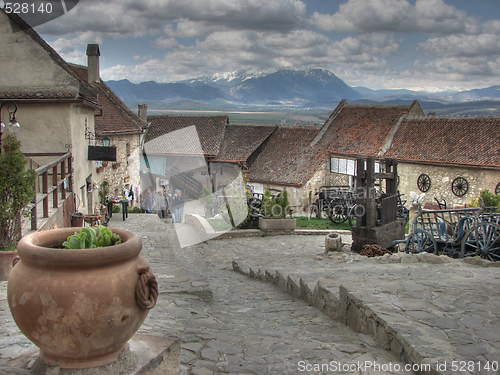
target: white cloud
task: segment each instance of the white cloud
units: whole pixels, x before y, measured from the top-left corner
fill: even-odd
[[[180,35],[189,31],[189,26],[201,27],[203,33],[212,28],[226,28],[238,30],[278,31],[283,32],[289,31],[304,24],[307,17],[305,4],[298,0],[186,0],[182,1],[172,0],[144,0],[140,2],[133,0],[87,0],[81,2],[69,13],[53,21],[39,27],[40,33],[55,35],[65,35],[77,32],[93,31],[111,35],[127,35],[136,36],[153,35],[161,33],[169,22],[179,22],[177,31]]]
[[[438,59],[431,61],[424,61],[416,60],[414,69],[423,73],[426,72],[429,74],[438,74],[443,77],[448,76],[453,77],[454,80],[467,81],[471,79],[492,77],[500,78],[500,59],[491,60],[484,56],[476,56],[478,57],[461,58],[447,57]]]
[[[134,55],[133,59],[134,61],[147,60],[151,59],[154,57],[151,55],[146,55],[142,56],[138,55]]]
[[[351,0],[344,4],[340,5],[338,12],[332,15],[314,13],[310,20],[311,24],[323,30],[328,31],[363,33],[378,32],[396,32],[407,33],[418,32],[446,34],[460,32],[473,32],[478,21],[472,17],[468,17],[465,12],[458,10],[454,7],[446,4],[443,0],[417,0],[414,6],[406,0]]]
[[[92,32],[84,32],[72,38],[59,38],[49,44],[66,60],[70,62],[79,64],[86,65],[87,59],[85,54],[81,52],[89,44],[97,43],[98,44],[102,44],[103,40],[100,34]]]
[[[483,34],[474,36],[466,35],[454,35],[438,38],[431,38],[417,45],[417,50],[429,56],[464,57],[485,56],[496,55],[500,56],[500,36],[497,34]]]
[[[163,49],[175,49],[182,48],[176,40],[175,38],[158,38],[154,41],[154,45],[158,48]]]
[[[118,65],[102,70],[103,79],[129,79],[135,82],[153,80],[164,82],[251,68],[266,68],[275,69],[285,66],[293,68],[320,67],[330,69],[349,84],[373,87],[420,87],[426,84],[450,87],[458,82],[482,82],[489,76],[494,80],[485,86],[498,84],[500,49],[500,20],[490,20],[483,22],[456,8],[452,0],[345,0],[336,13],[307,15],[305,0],[141,0],[84,0],[68,14],[36,29],[39,33],[59,36],[51,45],[67,60],[84,64],[86,59],[84,52],[86,43],[113,43],[112,38],[129,38],[133,66]],[[149,53],[143,45],[135,50],[134,44],[139,40],[156,50]],[[342,32],[343,40],[332,40],[340,34],[330,35],[329,32]],[[419,34],[418,45],[413,36],[408,34]],[[409,35],[395,37],[395,32]],[[413,42],[411,49],[404,43]]]

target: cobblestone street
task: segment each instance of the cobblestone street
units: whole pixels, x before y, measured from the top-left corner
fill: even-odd
[[[360,262],[358,256],[347,251],[330,256],[324,254],[324,236],[275,236],[213,240],[180,249],[174,226],[154,215],[130,215],[126,222],[115,216],[109,226],[118,227],[138,233],[143,241],[142,255],[149,261],[159,283],[160,294],[157,305],[150,312],[139,333],[181,338],[181,374],[189,375],[228,374],[411,374],[394,354],[380,347],[371,336],[353,331],[349,326],[331,319],[328,315],[304,301],[284,292],[270,283],[255,280],[242,274],[254,275],[275,269],[294,280],[299,276],[313,287],[314,282],[329,275],[329,286],[338,293],[340,284],[348,286],[353,295],[371,301],[356,282],[356,271],[361,275],[362,283],[372,285],[383,280],[375,292],[369,293],[377,297],[384,296],[386,306],[399,304],[390,293],[394,290],[393,281],[408,289],[402,302],[420,303],[434,293],[429,289],[427,297],[418,287],[409,292],[412,282],[401,279],[397,271],[382,270],[373,260]],[[453,354],[457,359],[476,358],[498,361],[498,298],[490,298],[490,304],[497,312],[484,311],[485,319],[474,311],[471,317],[460,315],[457,319],[463,327],[444,314],[427,308],[416,307],[410,312],[417,319],[438,319],[432,324],[426,324],[427,332],[411,322],[400,322],[400,316],[388,309],[384,319],[401,327],[401,336],[411,331],[415,348],[425,347],[429,357],[449,353],[451,347],[462,347],[462,355]],[[5,296],[6,282],[2,282],[0,292],[1,321],[0,354],[2,362],[32,348],[32,344],[22,335],[12,321]],[[498,269],[475,267],[490,276],[490,284],[483,283],[486,292],[498,293]],[[460,301],[452,298],[441,288],[441,296],[434,295],[435,303],[445,311],[455,312],[452,304],[446,309],[445,305]],[[433,265],[420,264],[421,277],[436,274]],[[473,282],[473,266],[465,265],[460,274]],[[452,346],[444,339],[442,329],[451,328]],[[369,363],[384,367],[375,370],[364,365]],[[466,307],[459,304],[455,311],[461,314]],[[233,270],[233,260],[241,269],[240,273]],[[371,276],[361,274],[368,269],[372,269]],[[403,272],[412,272],[408,263]],[[189,228],[185,228],[184,235],[189,235]],[[429,288],[434,281],[428,279]],[[473,371],[468,373],[489,373]]]

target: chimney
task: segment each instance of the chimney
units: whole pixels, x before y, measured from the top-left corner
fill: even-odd
[[[100,52],[98,44],[88,44],[86,53],[88,57],[88,84],[100,83],[100,69],[99,62]]]
[[[138,104],[138,115],[143,121],[147,123],[147,104]]]

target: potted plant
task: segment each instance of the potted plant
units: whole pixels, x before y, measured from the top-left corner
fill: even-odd
[[[108,162],[107,161],[103,161],[102,164],[103,167],[107,167],[108,166]]]
[[[157,282],[146,260],[140,256],[143,241],[135,234],[127,231],[100,226],[95,228],[65,228],[37,232],[22,239],[18,244],[17,249],[20,260],[14,267],[9,278],[7,290],[8,303],[13,317],[20,330],[40,349],[40,357],[46,365],[70,369],[96,367],[116,361],[129,340],[141,326],[149,311],[155,305],[158,294]]]
[[[296,219],[290,218],[285,218],[290,209],[288,194],[287,190],[283,190],[277,200],[275,201],[272,197],[270,190],[266,190],[263,199],[262,206],[267,217],[259,217],[259,228],[264,231],[293,231],[296,227]]]
[[[113,169],[118,169],[119,168],[121,164],[119,163],[113,163],[112,165]]]
[[[0,280],[7,280],[12,267],[12,263],[17,255],[16,246],[22,235],[21,221],[22,217],[31,214],[26,209],[33,200],[35,193],[33,189],[34,184],[37,174],[34,170],[25,170],[27,160],[23,153],[19,151],[22,144],[11,135],[7,135],[2,143],[9,148],[9,153],[4,152],[0,154]]]
[[[97,173],[102,173],[104,171],[104,167],[97,167],[96,170]]]

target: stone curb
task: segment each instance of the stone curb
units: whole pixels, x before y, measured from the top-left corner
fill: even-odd
[[[429,358],[426,358],[425,351],[418,338],[412,337],[412,333],[407,331],[407,327],[416,327],[422,324],[416,321],[401,321],[397,319],[398,313],[393,318],[384,308],[380,309],[376,303],[372,305],[369,295],[359,291],[355,293],[356,287],[345,282],[339,285],[338,280],[328,279],[306,278],[294,275],[293,271],[276,269],[272,271],[262,269],[257,266],[252,266],[241,260],[232,260],[233,270],[255,279],[272,283],[295,298],[303,300],[315,307],[333,319],[341,322],[357,332],[368,334],[373,338],[379,347],[391,351],[396,357],[404,362],[412,365],[428,364],[429,368],[418,374],[441,375],[452,374],[448,371],[438,371],[436,363],[449,362],[455,358],[453,345],[449,342],[441,340],[439,346],[442,350],[441,355],[429,363]],[[414,256],[407,254],[381,257],[373,261],[377,263],[398,263],[394,257],[399,258],[399,262],[403,264],[422,263],[436,264],[451,263],[456,264],[465,263],[486,268],[497,267],[496,263],[489,262],[477,257],[460,260],[455,260],[445,256],[437,256],[430,254],[424,253]]]
[[[300,229],[296,229],[293,231],[262,231],[258,229],[235,229],[225,232],[216,232],[206,219],[199,215],[195,214],[185,214],[186,222],[194,227],[200,238],[204,241],[211,239],[243,238],[246,237],[270,236],[287,235],[327,235],[333,232],[337,232],[340,234],[351,234],[351,230],[320,230]]]

